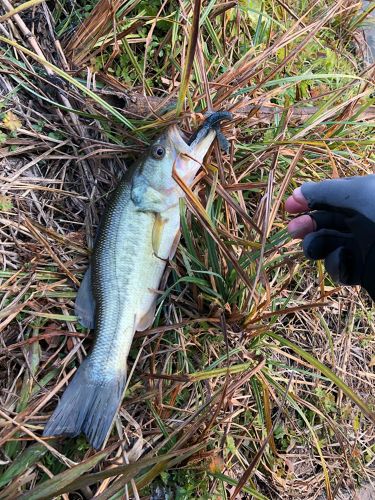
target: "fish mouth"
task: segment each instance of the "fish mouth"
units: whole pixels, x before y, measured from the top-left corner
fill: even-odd
[[[171,143],[177,154],[187,156],[196,159],[200,163],[202,162],[204,157],[207,153],[216,136],[216,132],[214,129],[208,130],[202,137],[198,137],[190,143],[183,132],[179,128],[177,125],[172,125],[168,131],[168,136]]]
[[[207,132],[201,136],[193,140],[190,144],[180,129],[176,125],[172,125],[168,130],[168,137],[174,158],[173,169],[173,175],[177,175],[187,186],[191,186],[197,173],[200,168],[207,153],[216,136],[216,130],[207,130]]]
[[[172,125],[168,130],[167,134],[171,148],[175,151],[174,172],[189,186],[192,184],[195,176],[201,166],[208,151],[216,136],[221,146],[228,144],[220,129],[220,121],[233,118],[230,112],[218,112],[209,114],[203,123],[191,137],[189,141],[180,129],[176,125]]]

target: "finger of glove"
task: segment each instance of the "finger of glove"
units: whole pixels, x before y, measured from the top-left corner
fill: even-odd
[[[360,247],[363,255],[365,257],[370,249],[374,246],[375,242],[375,223],[370,220],[366,217],[360,214],[357,214],[353,217],[347,217],[346,222],[347,226]]]
[[[323,259],[338,248],[342,247],[350,249],[355,249],[359,246],[355,244],[355,241],[352,235],[329,229],[321,229],[321,230],[308,234],[303,241],[303,250],[306,257],[313,260],[318,260]]]
[[[361,284],[368,292],[375,302],[375,244],[369,251],[366,257],[361,283]]]
[[[301,190],[303,195],[307,200],[310,209],[342,211],[346,213],[359,212],[375,222],[375,175],[368,175],[368,176],[326,180],[321,182],[309,182],[302,185]]]
[[[363,265],[356,252],[354,253],[349,249],[345,247],[339,247],[325,257],[325,268],[334,281],[346,285],[354,285],[361,284],[361,278],[363,271]]]
[[[346,222],[347,217],[339,212],[332,211],[328,211],[318,210],[320,211],[311,212],[307,214],[315,221],[315,230],[317,231],[321,229],[331,229],[342,232],[349,232],[350,230]]]

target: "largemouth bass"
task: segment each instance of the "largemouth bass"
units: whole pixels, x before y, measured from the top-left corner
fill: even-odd
[[[173,171],[189,186],[193,181],[211,144],[217,135],[224,142],[218,127],[220,122],[231,117],[229,112],[218,112],[210,115],[188,143],[176,125],[172,126],[152,144],[145,157],[131,167],[117,187],[101,222],[90,265],[82,281],[76,300],[76,314],[84,326],[95,329],[95,342],[91,353],[82,363],[66,389],[57,407],[45,427],[43,436],[61,435],[73,437],[83,432],[92,446],[97,449],[101,447],[108,433],[122,398],[126,379],[126,364],[134,333],[148,328],[153,322],[159,285],[167,262],[174,255],[179,239],[180,224],[179,201],[185,194],[173,178]]]

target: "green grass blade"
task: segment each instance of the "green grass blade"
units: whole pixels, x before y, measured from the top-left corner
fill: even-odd
[[[375,423],[375,414],[369,407],[348,385],[329,368],[322,363],[313,356],[292,342],[272,332],[268,332],[267,335],[277,341],[283,346],[291,348],[295,352],[302,358],[312,365],[315,369],[319,371],[323,374],[340,389],[344,392],[343,393],[355,403],[371,421]]]

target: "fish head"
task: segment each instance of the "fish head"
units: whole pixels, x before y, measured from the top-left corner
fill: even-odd
[[[159,212],[163,211],[177,204],[179,199],[184,196],[184,192],[175,180],[177,175],[187,186],[190,186],[217,134],[217,123],[213,126],[212,114],[203,124],[194,135],[193,139],[189,141],[177,125],[172,125],[151,145],[139,167],[134,173],[132,181],[132,199],[140,210]]]
[[[184,134],[177,125],[171,125],[150,147],[148,153],[142,168],[142,172],[153,187],[160,191],[169,190],[172,186],[177,187],[176,183],[173,179],[174,173],[182,179],[186,184],[190,185],[202,164],[203,160],[216,136],[216,131],[213,129],[208,130],[202,137],[198,137],[190,145]]]

